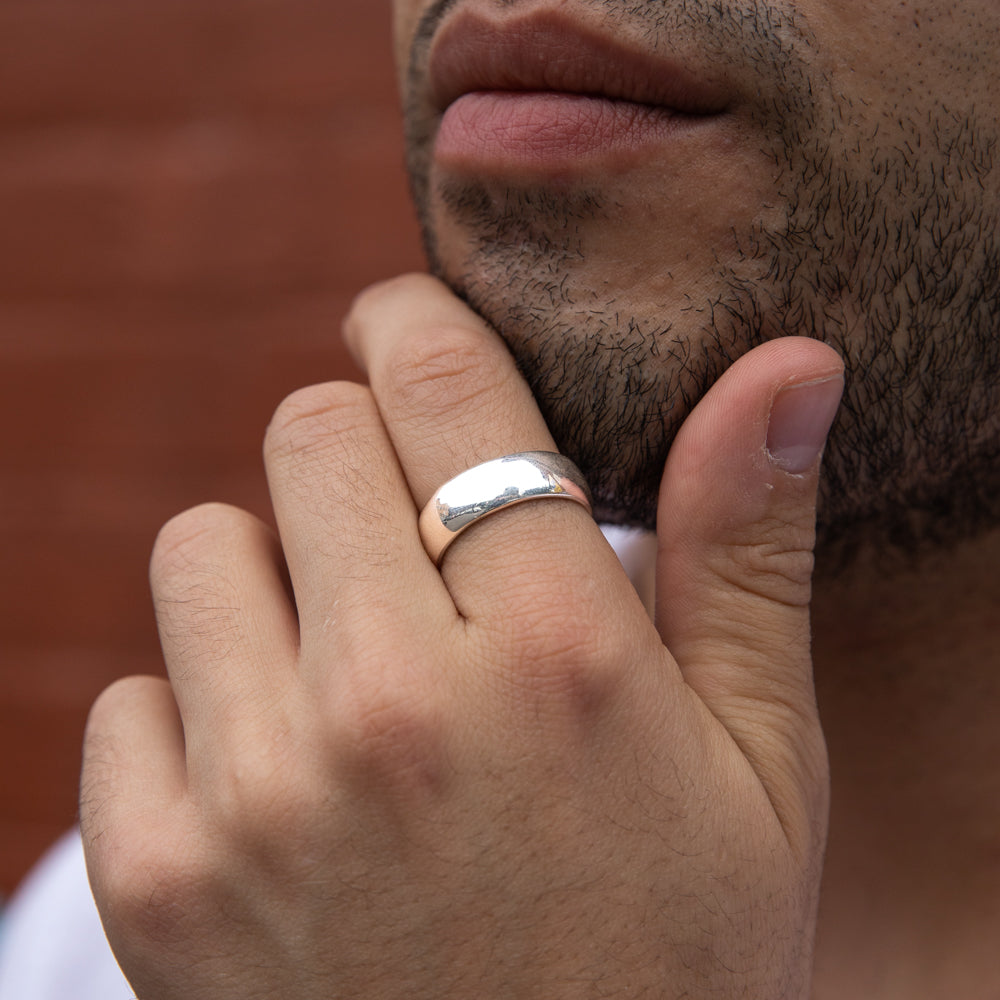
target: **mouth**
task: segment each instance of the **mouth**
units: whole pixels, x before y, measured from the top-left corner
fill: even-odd
[[[597,158],[625,164],[652,143],[664,142],[725,113],[731,98],[725,83],[681,60],[648,51],[552,10],[497,20],[464,9],[443,25],[430,51],[428,84],[431,106],[440,119],[434,157],[440,166],[451,170],[561,172],[579,169]]]

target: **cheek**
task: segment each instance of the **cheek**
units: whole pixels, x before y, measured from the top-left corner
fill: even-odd
[[[995,0],[932,0],[920,3],[907,0],[889,5],[852,1],[825,5],[809,18],[816,31],[824,67],[836,89],[858,107],[866,107],[868,117],[892,121],[904,113],[920,119],[921,110],[938,103],[959,111],[974,104],[979,109],[991,104],[995,121],[1000,83],[1000,4]]]
[[[648,258],[668,261],[679,274],[686,271],[686,280],[751,252],[747,241],[762,222],[772,224],[782,213],[777,200],[777,169],[773,159],[758,148],[750,137],[727,135],[689,157],[668,158],[643,170],[631,184],[623,184],[619,224],[612,234],[615,256],[629,255],[639,263]]]

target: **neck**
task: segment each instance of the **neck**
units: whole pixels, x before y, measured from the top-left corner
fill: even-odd
[[[914,565],[888,573],[860,563],[838,579],[817,582],[813,605],[814,655],[818,695],[831,758],[832,786],[831,825],[817,946],[816,1000],[877,1000],[1000,995],[1000,973],[994,948],[1000,927],[1000,647],[996,619],[1000,601],[1000,529],[947,553],[930,554]]]

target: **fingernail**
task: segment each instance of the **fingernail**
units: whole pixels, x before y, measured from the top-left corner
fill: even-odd
[[[779,391],[773,402],[767,432],[766,448],[775,464],[786,472],[800,474],[810,469],[822,452],[841,399],[844,383],[841,374],[823,379],[789,386]]]

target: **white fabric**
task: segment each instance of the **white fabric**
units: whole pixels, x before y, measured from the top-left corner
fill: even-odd
[[[107,943],[90,891],[79,834],[75,831],[66,836],[50,851],[25,882],[4,913],[0,947],[0,1000],[133,1000],[135,995],[120,971]]]
[[[23,885],[4,914],[0,932],[0,1000],[134,1000],[135,995],[119,969],[105,937],[90,890],[79,832],[68,833],[47,855]],[[655,540],[649,533],[605,526],[604,530],[648,608],[652,602],[652,566],[655,556]]]

